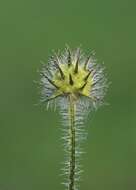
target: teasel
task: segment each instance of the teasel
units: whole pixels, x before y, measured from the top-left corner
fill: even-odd
[[[88,113],[93,111],[103,104],[104,97],[106,93],[108,85],[106,76],[105,75],[105,69],[102,65],[97,63],[93,53],[88,56],[84,54],[80,48],[72,50],[68,47],[61,53],[54,53],[50,58],[48,64],[43,64],[42,68],[40,72],[41,78],[40,84],[41,88],[41,103],[46,103],[48,107],[57,107],[62,117],[64,146],[64,149],[66,153],[66,158],[63,170],[65,177],[64,183],[67,190],[77,190],[79,187],[80,175],[82,171],[80,165],[80,156],[83,152],[81,147],[81,143],[84,138],[86,133],[84,123],[88,115]]]

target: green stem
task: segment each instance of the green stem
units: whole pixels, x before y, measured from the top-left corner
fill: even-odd
[[[75,150],[76,146],[75,139],[75,103],[72,97],[73,96],[69,96],[69,123],[70,139],[70,156],[69,163],[70,161],[69,165],[70,163],[69,174],[69,183],[68,190],[75,190],[75,163],[76,165]]]

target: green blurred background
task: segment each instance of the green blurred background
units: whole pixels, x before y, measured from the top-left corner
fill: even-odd
[[[39,106],[35,106],[39,100],[38,89],[32,80],[39,80],[39,76],[36,70],[41,67],[40,62],[41,59],[47,60],[53,49],[58,49],[63,50],[67,42],[71,48],[76,47],[82,44],[82,48],[86,51],[95,50],[97,57],[100,62],[105,62],[109,79],[112,83],[107,94],[106,100],[110,105],[101,108],[93,117],[89,117],[87,123],[88,139],[84,145],[86,153],[83,158],[84,172],[82,178],[80,190],[136,190],[136,111],[135,107],[136,103],[136,44],[135,40],[136,30],[136,13],[135,9],[136,5],[135,1],[127,0],[55,0],[1,0],[0,3],[0,190],[64,190],[64,188],[60,183],[64,181],[60,174],[61,163],[63,160],[63,154],[60,125],[60,119],[57,113],[50,111],[47,112],[45,108]]]

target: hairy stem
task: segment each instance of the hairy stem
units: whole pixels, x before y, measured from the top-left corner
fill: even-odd
[[[70,95],[69,97],[69,124],[70,140],[70,151],[69,166],[70,166],[69,171],[69,181],[68,190],[75,190],[75,168],[76,164],[75,151],[76,147],[75,138],[75,108],[76,110],[75,106],[76,106],[74,101],[72,97]]]

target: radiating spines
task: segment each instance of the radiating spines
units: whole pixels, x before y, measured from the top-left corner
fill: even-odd
[[[87,56],[82,52],[80,48],[73,50],[68,47],[66,47],[66,49],[61,53],[54,53],[50,58],[48,64],[42,71],[41,84],[43,84],[43,86],[44,90],[42,90],[45,94],[45,95],[58,98],[59,97],[54,95],[59,92],[60,92],[61,96],[68,96],[69,94],[73,94],[75,98],[75,99],[79,99],[83,96],[90,99],[90,101],[94,101],[95,105],[100,105],[103,100],[108,86],[107,84],[107,80],[105,76],[105,72],[102,65],[97,63],[92,53],[88,56]],[[52,96],[51,94],[52,91]]]

